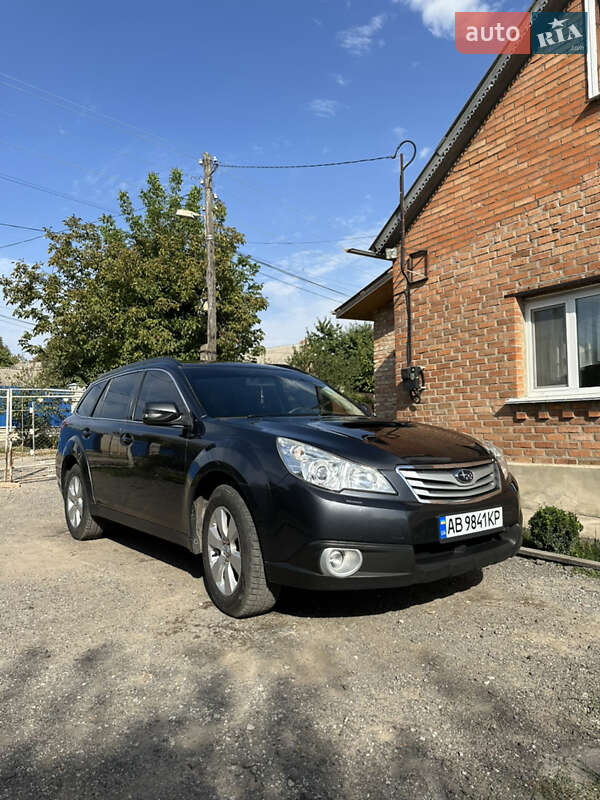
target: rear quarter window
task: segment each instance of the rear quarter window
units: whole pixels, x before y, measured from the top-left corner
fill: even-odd
[[[91,385],[82,397],[76,409],[77,413],[82,416],[91,416],[98,401],[106,385],[106,381],[102,381]]]
[[[129,419],[132,402],[137,394],[142,372],[136,372],[117,376],[111,379],[107,390],[104,394],[102,401],[98,405],[94,413],[94,417],[104,418],[118,420],[124,420]]]

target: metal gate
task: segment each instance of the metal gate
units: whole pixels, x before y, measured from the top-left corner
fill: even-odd
[[[71,387],[67,389],[52,388],[6,387],[0,389],[0,430],[3,434],[0,446],[4,455],[3,474],[4,482],[23,482],[33,476],[39,476],[53,471],[55,450],[62,421],[71,413],[82,393],[82,389]]]

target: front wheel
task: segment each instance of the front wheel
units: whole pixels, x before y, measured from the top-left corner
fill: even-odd
[[[231,486],[221,485],[212,493],[204,514],[202,536],[202,551],[204,578],[207,591],[212,600],[219,609],[230,616],[238,618],[253,616],[266,612],[274,606],[280,589],[268,584],[265,575],[263,558],[257,533],[251,514],[240,494]]]
[[[71,534],[75,539],[80,541],[100,538],[103,534],[103,529],[99,521],[91,516],[88,493],[80,466],[75,464],[66,474],[63,485],[63,492],[66,522]]]

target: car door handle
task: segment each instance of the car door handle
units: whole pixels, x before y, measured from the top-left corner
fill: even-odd
[[[83,438],[88,439],[91,434],[92,433],[90,428],[88,427],[84,427],[81,432],[83,437]]]
[[[133,438],[132,434],[126,432],[122,434],[121,433],[120,440],[121,444],[126,445],[126,446],[131,444],[133,440]]]

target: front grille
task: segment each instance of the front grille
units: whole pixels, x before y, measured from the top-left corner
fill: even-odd
[[[396,467],[397,471],[405,480],[418,500],[423,503],[464,502],[495,492],[499,488],[497,467],[494,462],[489,462],[482,465],[455,465],[451,468],[443,467],[424,467],[420,468]],[[455,474],[465,470],[470,471],[473,475],[473,480],[465,483],[458,480]]]

